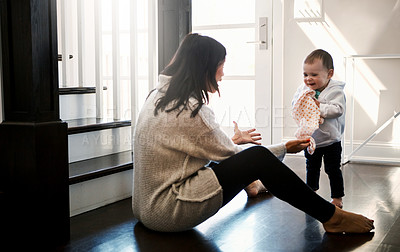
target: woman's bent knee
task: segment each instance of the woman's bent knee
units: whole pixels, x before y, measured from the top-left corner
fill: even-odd
[[[262,146],[254,146],[247,149],[246,150],[251,153],[256,157],[262,158],[263,157],[267,156],[267,157],[271,155],[274,156],[266,147]]]

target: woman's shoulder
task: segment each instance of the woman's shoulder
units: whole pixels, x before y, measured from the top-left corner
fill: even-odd
[[[210,106],[206,104],[203,104],[200,109],[197,115],[195,116],[197,117],[211,130],[217,128],[215,127],[219,127],[219,125],[216,120],[214,112]],[[197,102],[196,104],[197,107]],[[194,101],[196,102],[198,101]]]

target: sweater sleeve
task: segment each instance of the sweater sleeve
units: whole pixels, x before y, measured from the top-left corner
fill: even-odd
[[[284,143],[282,143],[274,145],[266,146],[268,150],[269,150],[282,162],[286,154],[286,147]]]
[[[216,128],[199,137],[196,146],[196,153],[188,153],[193,156],[210,160],[219,161],[226,159],[239,152],[243,150],[239,145],[234,144],[232,140],[219,128]]]
[[[169,124],[154,135],[161,134],[160,138],[160,143],[167,149],[176,150],[198,159],[220,161],[228,158],[242,150],[240,146],[235,144],[231,139],[220,127],[215,118],[213,111],[208,106],[203,105],[198,114],[194,118],[190,117],[190,112],[186,111],[182,112],[177,118],[174,113],[169,113]]]
[[[345,102],[346,104],[345,96],[344,92],[340,89],[336,89],[336,90],[330,93],[326,98],[327,102],[325,103],[321,103],[320,106],[321,116],[324,118],[335,118],[339,117],[344,113],[345,109]]]
[[[201,108],[199,112],[200,117],[205,126],[208,130],[197,138],[196,145],[197,153],[193,155],[198,157],[216,161],[221,161],[243,150],[240,146],[235,144],[229,136],[223,131],[218,123],[217,123],[214,112],[206,105]]]
[[[197,146],[202,146],[204,153],[210,156],[210,160],[220,161],[241,151],[244,149],[241,146],[234,144],[230,137],[228,137],[224,131],[222,131],[219,125],[216,121],[213,111],[207,107],[202,108],[200,115],[203,119],[204,123],[212,130],[203,135],[199,140],[198,143],[202,143]],[[281,144],[266,146],[278,159],[282,161],[286,153],[286,149],[285,144],[281,143]],[[208,144],[211,143],[211,145]]]

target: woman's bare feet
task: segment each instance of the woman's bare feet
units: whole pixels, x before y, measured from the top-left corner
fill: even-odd
[[[259,194],[262,193],[267,192],[267,190],[260,180],[257,180],[253,182],[245,188],[246,194],[247,192],[248,197],[255,197]]]
[[[369,232],[374,228],[374,224],[373,226],[374,221],[364,216],[350,212],[345,211],[337,207],[336,206],[335,212],[331,219],[324,223],[323,224],[324,229],[328,232],[335,233],[365,233]]]
[[[338,207],[342,209],[343,207],[343,202],[341,197],[339,198],[332,198],[331,203]]]

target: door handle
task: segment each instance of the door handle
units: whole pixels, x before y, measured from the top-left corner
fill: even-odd
[[[268,42],[267,44],[268,38],[268,18],[266,17],[260,17],[259,20],[258,34],[259,40],[257,41],[248,41],[247,43],[251,44],[255,44],[259,45],[259,49],[262,50],[267,50],[268,48]]]
[[[62,54],[58,54],[58,61],[62,61],[63,59],[63,58]],[[69,59],[72,59],[73,57],[73,55],[69,55]]]
[[[264,44],[267,42],[265,41],[249,41],[245,43],[256,44],[261,44],[259,45]]]

